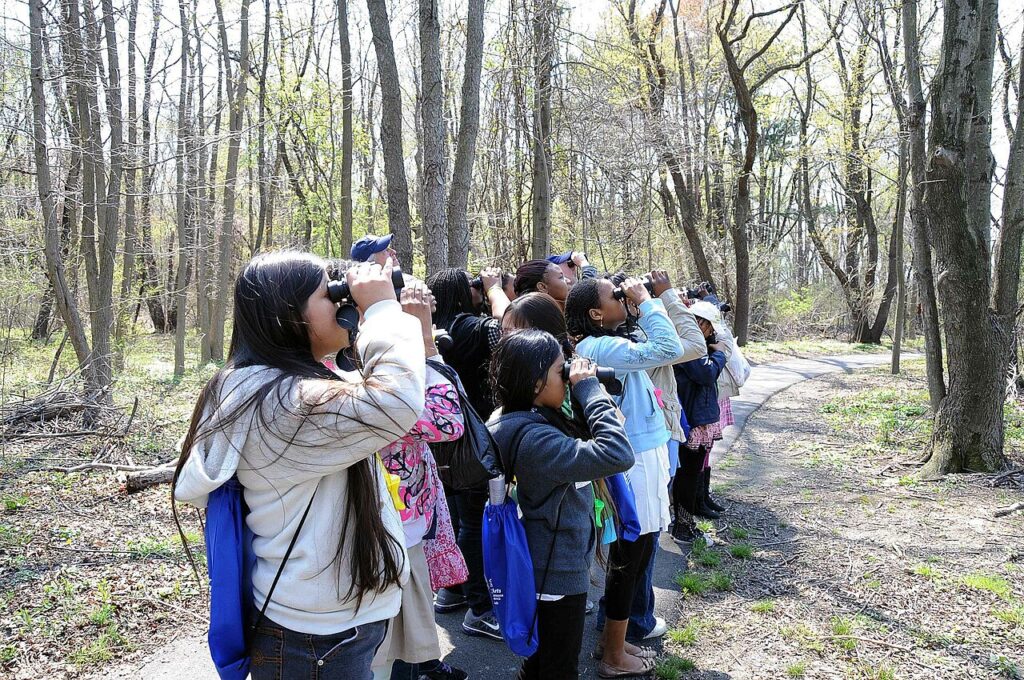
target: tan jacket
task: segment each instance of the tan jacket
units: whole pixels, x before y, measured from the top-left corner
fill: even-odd
[[[707,348],[704,336],[693,314],[681,300],[677,289],[671,288],[660,296],[669,316],[675,327],[683,349],[683,354],[678,363],[691,361],[707,354]],[[686,440],[680,421],[682,410],[677,394],[676,383],[672,366],[662,366],[647,371],[656,389],[660,390],[665,406],[664,413],[667,425],[671,433],[671,439],[681,442]]]

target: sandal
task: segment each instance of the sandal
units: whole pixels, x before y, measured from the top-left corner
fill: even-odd
[[[643,666],[641,670],[636,671],[614,667],[602,661],[599,661],[596,668],[598,677],[607,679],[622,678],[649,677],[655,668],[654,660],[649,658],[642,658]]]
[[[632,652],[626,652],[638,658],[645,659],[653,659],[657,657],[658,653],[655,649],[645,647],[641,647],[634,645],[634,646],[638,651],[634,653]],[[603,657],[604,647],[599,643],[598,643],[591,654],[593,659],[600,661]]]

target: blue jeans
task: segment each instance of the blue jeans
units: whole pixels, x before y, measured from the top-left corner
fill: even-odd
[[[656,622],[654,614],[655,596],[653,590],[653,573],[656,556],[658,552],[658,539],[661,533],[657,531],[654,535],[654,548],[645,569],[638,574],[635,587],[626,634],[627,641],[636,644],[643,640],[645,636],[655,628]],[[598,631],[603,630],[605,621],[605,600],[603,595],[599,601],[598,615],[596,625]]]
[[[291,631],[264,617],[257,629],[250,648],[252,680],[279,680],[297,678],[316,680],[372,680],[371,664],[377,650],[384,641],[387,629],[387,621],[374,622],[329,635],[314,635]]]

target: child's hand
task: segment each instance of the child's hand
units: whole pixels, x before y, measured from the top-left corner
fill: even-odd
[[[572,361],[570,365],[569,380],[570,384],[574,385],[583,380],[590,377],[596,377],[597,373],[597,365],[588,358],[576,356]]]
[[[401,303],[403,311],[415,317],[420,321],[423,338],[432,340],[433,336],[432,319],[432,313],[433,297],[431,292],[424,283],[418,281],[403,288],[401,292]]]
[[[621,288],[629,299],[633,301],[637,306],[650,299],[650,295],[644,284],[645,282],[641,279],[632,277],[627,279],[621,284]]]
[[[670,289],[672,286],[669,276],[666,270],[662,269],[656,269],[650,272],[650,279],[653,285],[654,293],[654,297],[660,297],[662,293],[663,293]]]

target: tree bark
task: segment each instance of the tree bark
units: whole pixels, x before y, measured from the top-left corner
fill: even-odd
[[[218,237],[218,255],[217,280],[211,327],[211,359],[223,361],[225,327],[234,258],[234,230],[235,202],[240,141],[245,111],[244,105],[248,80],[250,51],[249,47],[248,14],[250,0],[242,0],[240,15],[240,46],[237,76],[232,79],[226,26],[221,0],[215,0],[221,37],[225,73],[228,80],[229,127],[228,136],[228,150],[224,180],[223,211],[221,228]]]
[[[342,76],[342,158],[340,204],[342,229],[341,238],[341,251],[343,257],[347,257],[351,249],[353,238],[353,155],[354,146],[353,125],[353,80],[351,51],[348,20],[348,0],[338,0],[338,15]]]
[[[941,59],[933,84],[929,152],[924,207],[938,262],[943,271],[938,287],[947,347],[947,363],[950,379],[949,390],[934,420],[932,449],[920,475],[929,478],[952,472],[998,470],[1005,466],[1003,408],[1006,390],[1005,370],[1011,349],[1012,325],[998,310],[990,310],[989,218],[986,211],[985,228],[971,211],[988,207],[970,193],[991,190],[990,149],[992,66],[997,8],[995,0],[948,0],[944,5]],[[979,173],[988,180],[982,185]]]
[[[394,248],[403,267],[411,270],[413,263],[413,249],[409,202],[409,192],[405,171],[402,138],[402,112],[400,84],[386,4],[386,0],[367,0],[369,19],[378,66],[381,95],[381,122],[380,141],[383,149],[385,178],[387,183],[387,196],[389,228],[394,235]]]
[[[423,167],[420,176],[422,199],[421,213],[424,229],[426,265],[428,275],[448,267],[449,244],[445,210],[447,168],[446,131],[444,112],[444,86],[440,50],[440,22],[438,0],[419,0],[420,55],[421,69],[421,144]]]
[[[466,51],[464,77],[462,86],[460,118],[455,159],[447,211],[448,233],[448,265],[452,267],[465,268],[468,262],[470,232],[467,213],[476,151],[476,143],[480,126],[480,84],[483,56],[484,31],[483,22],[486,0],[468,0]]]
[[[534,0],[533,30],[534,40],[534,80],[532,197],[532,225],[531,254],[534,259],[545,258],[550,252],[552,180],[551,119],[551,83],[554,55],[554,34],[556,18],[556,8],[553,0]]]
[[[937,413],[946,393],[944,374],[942,340],[940,330],[937,300],[932,265],[932,252],[925,209],[923,204],[926,178],[925,123],[925,102],[922,88],[917,15],[917,0],[904,0],[902,6],[902,20],[908,91],[908,106],[907,125],[909,133],[910,175],[910,211],[912,238],[912,263],[920,301],[925,351],[926,369],[932,413]]]
[[[103,390],[106,386],[97,382],[97,375],[93,370],[91,358],[92,354],[84,323],[75,298],[68,286],[61,246],[60,224],[56,212],[56,198],[53,192],[47,145],[48,136],[47,131],[43,65],[44,40],[42,0],[29,0],[30,39],[30,84],[33,118],[33,147],[37,186],[44,224],[45,242],[44,254],[49,279],[54,288],[57,307],[65,324],[80,367],[86,379],[87,391],[94,392]]]

